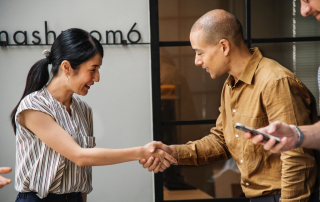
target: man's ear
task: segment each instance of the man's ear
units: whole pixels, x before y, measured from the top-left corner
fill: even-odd
[[[65,75],[70,75],[71,71],[72,68],[70,63],[68,62],[70,61],[64,60],[61,64],[61,66],[62,70]]]
[[[224,56],[228,56],[230,51],[231,45],[229,41],[225,39],[221,39],[219,42],[220,48],[221,46],[221,51],[222,51]]]

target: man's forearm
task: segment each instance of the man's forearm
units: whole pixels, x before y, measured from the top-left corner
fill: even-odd
[[[177,150],[178,160],[178,164],[181,165],[202,165],[228,159],[232,157],[231,156],[225,145],[225,142],[218,141],[214,134],[211,134],[199,140],[193,141],[191,141],[186,144],[182,145],[174,145],[176,152]]]
[[[320,150],[320,122],[318,122],[312,125],[303,126],[299,126],[300,129],[304,135],[304,139],[302,144],[301,147],[307,148]]]
[[[310,195],[313,191],[313,188],[317,174],[317,166],[315,160],[313,156],[313,151],[309,149],[299,148],[292,150],[288,151],[281,154],[282,165],[282,169],[281,174],[282,172],[281,183],[281,202],[288,201],[308,201]],[[303,159],[303,161],[300,160]]]

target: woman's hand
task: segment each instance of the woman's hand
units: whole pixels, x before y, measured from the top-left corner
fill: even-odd
[[[143,145],[144,151],[143,158],[149,159],[148,158],[152,156],[153,156],[157,158],[168,167],[170,166],[170,162],[173,163],[177,163],[177,160],[166,151],[167,150],[163,148],[164,144],[162,142],[154,141],[150,143],[149,143],[144,146]],[[168,161],[165,161],[166,160]]]
[[[153,171],[154,173],[163,172],[166,168],[170,167],[171,162],[172,163],[177,163],[178,155],[173,145],[168,146],[158,141],[154,141],[144,146],[149,153],[147,154],[147,158],[145,157],[138,162],[143,165],[144,168],[148,168],[148,171],[151,172]],[[150,155],[150,157],[148,157],[148,155]]]

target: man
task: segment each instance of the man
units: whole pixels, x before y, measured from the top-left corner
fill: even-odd
[[[207,13],[197,20],[191,29],[190,36],[191,44],[196,53],[195,64],[206,70],[213,80],[226,73],[230,74],[222,89],[220,113],[215,127],[211,129],[211,134],[199,140],[182,145],[166,145],[158,142],[154,147],[161,148],[176,158],[181,165],[201,165],[228,159],[232,157],[237,164],[241,173],[241,184],[244,194],[253,201],[279,201],[280,195],[282,201],[308,201],[312,192],[316,176],[316,163],[311,150],[300,148],[280,154],[273,154],[263,150],[260,145],[255,145],[243,137],[243,133],[233,127],[238,122],[256,128],[262,127],[276,120],[280,120],[290,124],[310,124],[317,119],[315,99],[308,90],[294,74],[273,60],[263,57],[258,48],[248,49],[244,42],[241,23],[231,14],[222,10],[214,10]],[[139,161],[150,170],[161,171],[158,165],[150,160]],[[296,112],[300,116],[293,116]]]
[[[300,0],[301,2],[301,6],[300,11],[302,16],[307,17],[305,16],[311,15],[315,17],[319,22],[320,20],[320,1],[318,0]]]
[[[9,179],[5,178],[0,175],[0,188],[2,188],[7,185],[11,183],[12,181]],[[11,168],[7,167],[0,167],[0,174],[6,174],[11,172],[12,170]]]
[[[246,138],[251,139],[254,144],[263,144],[265,149],[270,151],[276,153],[287,151],[299,146],[306,148],[308,148],[320,150],[320,122],[313,125],[305,126],[299,126],[299,129],[297,129],[293,126],[277,121],[264,128],[260,129],[260,131],[282,138],[280,144],[274,144],[276,143],[274,139],[270,139],[267,143],[260,142],[262,141],[262,136],[260,135],[252,137],[250,133],[246,133],[245,136]],[[320,0],[301,0],[301,10],[300,8],[301,15],[305,17],[309,15],[314,16],[320,23]],[[298,135],[300,131],[300,136]]]

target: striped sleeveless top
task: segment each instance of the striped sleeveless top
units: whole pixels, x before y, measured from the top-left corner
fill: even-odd
[[[92,167],[79,167],[49,147],[34,134],[29,130],[20,125],[18,117],[20,112],[24,110],[36,110],[48,114],[65,130],[69,133],[82,148],[91,148],[95,146],[95,140],[93,136],[93,127],[92,110],[87,104],[75,95],[72,96],[71,115],[66,111],[66,107],[51,96],[45,87],[26,96],[20,103],[16,113],[15,120],[17,128],[16,133],[16,157],[15,180],[15,189],[20,192],[36,192],[40,198],[45,198],[49,193],[60,194],[75,192],[90,193],[92,190]]]

